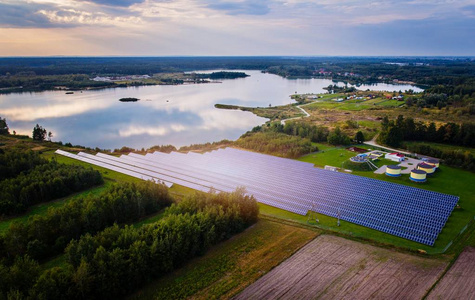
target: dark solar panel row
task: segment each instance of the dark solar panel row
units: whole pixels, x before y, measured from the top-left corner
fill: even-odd
[[[168,154],[158,152],[144,155],[133,154],[123,155],[119,158],[101,154],[95,156],[79,153],[80,157],[86,158],[93,162],[104,164],[123,170],[205,191],[211,188],[228,192],[242,185],[260,202],[299,214],[304,215],[310,210],[372,228],[424,244],[433,245],[458,200],[458,197],[400,185],[364,177],[314,168],[312,164],[229,148],[217,150],[203,154],[191,153],[186,154],[173,152]]]

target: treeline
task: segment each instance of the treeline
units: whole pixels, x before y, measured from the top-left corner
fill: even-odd
[[[386,116],[382,119],[381,126],[381,133],[378,138],[378,141],[384,144],[395,147],[399,147],[403,141],[424,141],[471,147],[475,146],[475,123],[466,123],[458,124],[453,122],[442,124],[437,128],[434,122],[432,122],[427,125],[421,121],[417,122],[412,118],[405,118],[400,114],[396,120],[391,120]]]
[[[475,170],[475,159],[473,155],[469,151],[457,150],[443,150],[432,147],[428,145],[415,144],[413,145],[406,145],[406,149],[412,152],[419,154],[435,157],[441,158],[446,165],[456,167],[462,168],[474,172]]]
[[[279,122],[278,122],[268,124],[264,126],[257,126],[252,129],[252,132],[267,131],[282,133],[289,135],[296,136],[303,138],[308,138],[312,142],[326,142],[330,132],[327,127],[312,125],[308,123],[302,122],[286,122],[284,125]]]
[[[382,129],[378,138],[378,142],[394,147],[399,147],[403,145],[403,141],[422,141],[448,144],[469,147],[475,147],[475,124],[471,123],[465,123],[459,124],[450,122],[441,125],[437,128],[433,121],[427,125],[421,121],[417,122],[410,118],[405,118],[401,115],[395,120],[389,120],[387,116],[383,118],[381,123]],[[474,157],[469,153],[465,153],[462,151],[455,151],[441,150],[425,145],[412,145],[407,147],[409,151],[430,156],[438,157],[443,159],[445,164],[452,166],[460,167],[474,171]]]
[[[213,150],[222,147],[229,146],[233,145],[233,141],[227,140],[225,139],[220,141],[211,143],[209,142],[201,144],[192,144],[188,146],[184,146],[180,147],[179,151],[184,152],[186,152],[196,150]]]
[[[463,96],[457,95],[449,95],[441,93],[425,93],[417,99],[413,97],[407,97],[405,101],[407,106],[415,106],[423,108],[431,108],[436,107],[440,109],[449,106],[456,108],[464,114],[468,114],[472,115],[475,114],[475,94],[472,96],[467,95]]]
[[[467,58],[451,59],[435,58],[355,57],[71,57],[15,58],[0,58],[0,74],[4,75],[8,73],[12,75],[23,72],[34,72],[38,75],[83,74],[120,74],[124,75],[137,74],[148,74],[200,70],[232,69],[237,70],[265,70],[281,74],[285,76],[311,76],[320,68],[336,73],[341,72],[350,72],[368,76],[376,80],[381,76],[389,74],[395,78],[414,81],[424,84],[452,84],[459,83],[461,78],[468,78],[475,73],[473,60]]]
[[[60,75],[38,76],[34,73],[21,73],[17,75],[4,76],[0,77],[0,88],[17,88],[13,91],[34,91],[51,90],[57,87],[66,87],[70,89],[81,89],[89,87],[97,88],[110,87],[117,85],[112,82],[108,82],[94,81],[89,78],[89,76],[81,74],[69,75]],[[9,90],[5,90],[0,92],[12,92]]]
[[[0,187],[0,215],[8,215],[17,214],[25,211],[29,207],[36,204],[67,196],[71,194],[103,183],[103,179],[99,172],[95,170],[76,165],[66,165],[52,161],[45,164],[40,164],[26,172],[22,172],[17,177],[2,180]]]
[[[308,139],[312,142],[316,143],[323,142],[327,142],[333,145],[347,145],[351,143],[351,139],[338,127],[331,131],[326,127],[322,126],[318,126],[303,122],[286,122],[284,126],[279,122],[272,123],[265,126],[258,126],[253,128],[251,132],[268,131],[283,133],[293,136],[297,136],[306,139]]]
[[[170,153],[176,151],[177,151],[176,147],[172,145],[156,145],[151,147],[147,150],[154,151],[156,151],[166,153]]]
[[[17,177],[20,173],[28,171],[36,166],[46,164],[49,162],[40,156],[38,152],[29,150],[28,151],[24,151],[17,149],[0,149],[0,181],[9,178]]]
[[[127,226],[123,228],[115,225],[95,235],[86,234],[79,239],[71,241],[66,250],[67,261],[66,266],[51,268],[40,274],[38,265],[27,256],[16,259],[11,267],[0,266],[0,287],[2,296],[39,299],[116,299],[124,296],[146,283],[175,269],[193,257],[203,254],[211,246],[243,230],[250,225],[256,222],[259,210],[255,199],[244,194],[242,189],[230,194],[197,193],[170,207],[163,218],[158,222],[138,228]]]
[[[135,184],[127,183],[119,185],[115,184],[99,195],[76,199],[58,208],[52,208],[44,215],[34,215],[25,222],[12,223],[0,239],[0,257],[9,261],[26,254],[35,259],[43,259],[62,252],[71,239],[76,239],[87,233],[93,234],[115,223],[122,224],[136,221],[142,217],[149,215],[172,203],[172,200],[168,193],[168,189],[164,186],[149,182],[142,182]]]
[[[317,147],[312,145],[311,141],[309,139],[292,136],[282,133],[270,131],[265,131],[263,132],[249,132],[241,136],[238,140],[234,142],[234,145],[240,147],[259,152],[282,157],[291,158],[296,158],[302,155],[317,151],[319,151]]]

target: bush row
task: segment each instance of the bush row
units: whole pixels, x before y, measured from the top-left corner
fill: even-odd
[[[4,180],[0,186],[0,215],[8,215],[17,214],[25,211],[29,207],[36,204],[67,196],[71,194],[103,183],[103,179],[99,172],[95,170],[76,165],[66,165],[51,161],[49,163],[38,165],[26,173],[22,172],[18,176]]]
[[[115,223],[121,224],[135,221],[142,217],[158,211],[163,207],[171,204],[171,198],[168,193],[168,189],[164,185],[160,185],[150,182],[143,182],[136,184],[129,183],[118,185],[113,185],[99,195],[76,199],[59,208],[50,208],[46,215],[35,215],[29,218],[27,222],[20,222],[12,223],[8,229],[0,239],[0,256],[11,261],[16,257],[26,254],[35,259],[42,259],[62,252],[71,239],[75,239],[86,233],[95,233]]]

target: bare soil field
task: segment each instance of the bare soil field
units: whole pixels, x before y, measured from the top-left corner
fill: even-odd
[[[441,275],[447,265],[446,261],[424,258],[401,253],[328,235],[318,237],[280,265],[248,287],[234,299],[421,299]]]
[[[445,275],[440,282],[436,285],[434,289],[429,295],[427,299],[475,299],[475,248],[469,247],[462,252],[455,263]]]

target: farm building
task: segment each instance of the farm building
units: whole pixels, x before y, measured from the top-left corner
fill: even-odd
[[[404,160],[405,158],[404,154],[399,153],[395,152],[393,153],[389,153],[385,155],[385,158],[396,162],[400,162]]]

